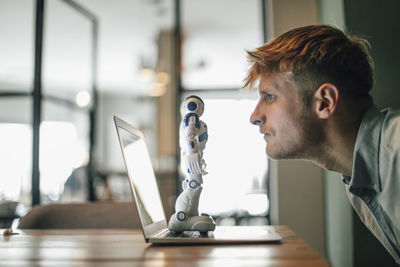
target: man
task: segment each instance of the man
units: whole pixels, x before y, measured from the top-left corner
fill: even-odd
[[[372,61],[366,48],[367,42],[362,39],[347,36],[340,30],[326,25],[313,25],[294,29],[287,32],[254,51],[248,52],[251,65],[244,87],[252,88],[257,81],[260,99],[250,118],[252,124],[257,125],[266,142],[266,154],[273,159],[303,159],[312,161],[325,169],[341,173],[346,186],[346,190],[350,201],[364,223],[384,246],[399,264],[400,261],[400,111],[386,110],[380,112],[373,103],[370,92],[373,82],[373,74]]]

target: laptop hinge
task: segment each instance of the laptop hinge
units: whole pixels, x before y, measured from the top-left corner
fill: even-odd
[[[165,229],[160,229],[162,230],[158,231],[150,236],[150,238],[160,237],[167,236],[170,232],[171,231],[167,228],[163,228]]]

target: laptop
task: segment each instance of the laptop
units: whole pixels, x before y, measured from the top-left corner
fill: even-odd
[[[257,243],[280,242],[283,238],[270,226],[216,226],[216,230],[208,232],[206,235],[195,231],[176,233],[171,232],[167,227],[168,223],[164,214],[164,210],[151,161],[145,141],[143,133],[131,125],[114,115],[114,120],[125,165],[130,184],[134,197],[145,241],[154,244],[200,244],[235,243],[239,244],[248,243]]]

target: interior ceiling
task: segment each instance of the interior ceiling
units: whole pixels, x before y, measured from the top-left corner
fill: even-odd
[[[163,29],[170,29],[173,24],[172,0],[74,0],[95,15],[99,22],[98,49],[98,87],[101,91],[141,93],[145,86],[138,78],[137,73],[141,66],[142,57],[153,63],[157,54],[156,40],[158,32]],[[91,78],[91,24],[89,20],[77,12],[62,0],[47,0],[45,4],[43,48],[43,88],[45,92],[56,91],[77,91],[90,88]],[[0,0],[0,33],[2,37],[0,44],[0,91],[27,91],[32,90],[34,62],[34,42],[35,0]]]
[[[74,0],[98,17],[99,23],[98,50],[98,89],[102,91],[143,94],[147,92],[148,86],[137,74],[143,63],[154,67],[157,55],[156,39],[160,30],[172,29],[174,21],[174,0]],[[218,80],[220,66],[211,64],[218,61],[221,53],[215,50],[210,44],[219,44],[218,48],[226,47],[225,52],[229,51],[229,45],[236,43],[242,56],[232,50],[232,56],[225,54],[221,61],[229,59],[228,63],[233,66],[238,63],[231,60],[236,57],[243,64],[244,49],[252,48],[260,43],[261,29],[258,13],[258,0],[251,1],[252,5],[247,1],[235,0],[203,1],[187,0],[182,2],[182,20],[190,31],[189,36],[186,31],[184,35],[196,41],[191,43],[193,62],[187,62],[189,66],[201,62],[205,53],[215,54],[213,59],[204,60],[211,67],[209,73],[199,73],[197,80],[210,80],[205,75],[216,75],[215,80]],[[78,13],[62,0],[47,0],[45,4],[45,22],[43,46],[43,83],[44,91],[56,90],[70,92],[90,88],[91,66],[91,25],[88,19]],[[0,45],[0,90],[30,90],[32,86],[34,58],[34,0],[1,0],[0,5],[0,34],[4,37]],[[229,7],[222,20],[220,14]],[[229,77],[239,76],[231,72]],[[204,44],[199,44],[199,35]]]
[[[150,67],[154,67],[157,55],[157,49],[156,42],[159,31],[171,29],[173,25],[173,0],[78,0],[81,4],[98,16],[99,20],[99,61],[98,78],[100,90],[134,92],[139,93],[146,90],[146,85],[140,78],[138,74],[143,62],[150,62]]]

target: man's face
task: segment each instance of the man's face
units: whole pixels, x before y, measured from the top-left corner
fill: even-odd
[[[259,126],[260,133],[262,133],[267,144],[266,148],[266,152],[269,157],[275,159],[308,159],[311,155],[312,146],[317,144],[321,139],[321,128],[313,115],[312,117],[311,107],[307,108],[304,105],[299,95],[297,87],[291,79],[289,73],[278,73],[274,74],[263,75],[260,80],[258,92],[259,91],[260,98],[258,103],[250,118],[252,124]]]

